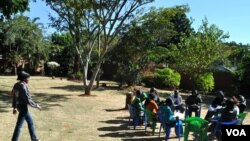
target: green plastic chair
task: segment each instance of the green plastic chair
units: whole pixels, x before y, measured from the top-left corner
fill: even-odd
[[[156,124],[157,121],[155,117],[153,117],[153,112],[147,109],[145,109],[144,123],[145,127],[145,132],[146,134],[146,130],[149,124],[152,130],[152,134],[154,135],[157,123]]]
[[[240,126],[241,125],[243,125],[243,122],[246,117],[248,113],[240,113],[238,116]]]
[[[185,121],[185,126],[184,137],[184,141],[187,141],[189,133],[189,132],[193,132],[199,134],[200,134],[200,141],[207,141],[207,137],[208,125],[209,122],[199,117],[187,117]]]

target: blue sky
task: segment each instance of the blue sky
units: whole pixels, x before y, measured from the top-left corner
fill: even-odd
[[[150,6],[161,7],[172,7],[178,5],[187,5],[190,7],[190,11],[187,15],[193,19],[194,19],[192,26],[195,30],[201,25],[202,21],[205,17],[208,19],[209,24],[215,24],[226,33],[229,33],[230,37],[227,41],[234,41],[238,43],[243,43],[245,44],[250,43],[250,7],[249,9],[250,4],[250,0],[154,0],[156,1],[148,5]],[[47,7],[43,1],[39,0],[35,3],[31,3],[30,12],[28,12],[24,15],[30,16],[32,18],[38,17],[40,18],[39,22],[43,23],[47,28],[49,22],[48,18],[48,14],[52,11]],[[51,33],[55,31],[50,28],[49,27],[47,33]]]

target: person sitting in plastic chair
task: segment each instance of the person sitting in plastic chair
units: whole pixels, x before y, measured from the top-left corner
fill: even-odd
[[[146,123],[145,132],[148,124],[149,125],[150,125],[153,130],[152,133],[154,134],[155,129],[156,127],[157,117],[157,113],[159,108],[155,100],[155,96],[153,94],[149,94],[148,96],[150,101],[149,102],[146,106],[145,104],[146,107],[145,110],[146,108],[145,113],[145,125]],[[151,112],[148,112],[149,111]]]
[[[169,98],[167,98],[165,102],[165,105],[161,105],[159,109],[160,114],[163,121],[166,126],[167,127],[175,127],[175,133],[177,137],[179,137],[183,136],[183,130],[182,121],[181,121],[178,119],[180,118],[175,116],[173,111],[172,110],[173,103],[171,99]],[[167,138],[169,137],[170,129],[171,128],[167,128],[167,129],[166,134],[167,132]]]
[[[143,124],[143,120],[144,106],[142,100],[144,100],[144,98],[145,97],[141,96],[141,91],[139,90],[138,89],[135,93],[136,96],[135,97],[133,101],[132,100],[132,105],[136,110],[135,112],[136,116],[140,117],[140,119],[139,124],[141,125]]]
[[[237,121],[237,114],[238,110],[235,102],[233,98],[232,98],[226,101],[226,107],[222,109],[220,117],[218,117],[218,121],[214,124],[216,124],[214,129],[214,133],[215,133],[219,141],[220,139],[221,141],[221,134],[220,129],[221,131],[221,125],[225,124],[229,125],[227,124],[235,124],[239,123]]]
[[[160,99],[157,91],[155,87],[151,87],[149,93],[149,94],[153,94],[154,95],[154,99],[157,104],[159,105],[160,103]]]
[[[217,94],[216,98],[212,101],[212,104],[208,106],[208,110],[206,116],[205,115],[205,120],[210,121],[212,121],[210,120],[214,117],[213,116],[218,114],[225,104],[225,100],[223,91],[219,91],[215,94]]]
[[[234,97],[238,100],[237,105],[239,108],[239,113],[243,113],[245,110],[247,106],[246,101],[246,100],[243,95],[235,95]]]
[[[192,95],[187,98],[185,102],[186,104],[186,115],[184,116],[188,116],[190,117],[192,116],[192,112],[195,112],[195,116],[198,117],[200,116],[201,109],[201,105],[202,101],[201,96],[199,95],[197,90],[193,90],[192,93]]]
[[[176,89],[173,94],[172,94],[168,97],[172,100],[173,104],[173,108],[175,112],[176,111],[182,113],[185,111],[184,106],[183,108],[183,103],[181,95],[180,96],[179,91],[180,90]]]

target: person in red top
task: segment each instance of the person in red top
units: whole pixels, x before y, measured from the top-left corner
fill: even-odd
[[[154,115],[155,117],[159,108],[157,104],[154,99],[155,98],[153,94],[149,94],[149,98],[150,100],[148,104],[146,105],[146,109],[150,110],[150,112],[151,110]]]

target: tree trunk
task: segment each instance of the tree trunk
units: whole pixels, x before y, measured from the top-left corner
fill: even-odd
[[[99,71],[96,79],[97,85],[96,83],[96,88],[100,88],[99,87],[100,78],[103,73],[102,69],[99,69]]]
[[[74,59],[74,63],[73,74],[77,74],[75,73],[79,72],[79,67],[80,59],[78,54],[76,54]]]
[[[99,71],[101,65],[101,61],[99,61],[95,68],[95,69],[92,75],[89,83],[87,87],[85,87],[85,93],[86,95],[90,95],[92,93],[90,92],[92,88],[97,75]]]
[[[87,86],[86,88],[85,86],[85,95],[91,95],[91,87]]]
[[[129,93],[127,94],[126,95],[125,108],[126,109],[128,109],[128,104],[132,104],[133,98],[133,93]]]

